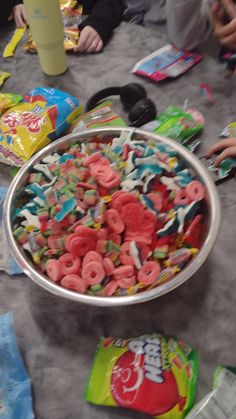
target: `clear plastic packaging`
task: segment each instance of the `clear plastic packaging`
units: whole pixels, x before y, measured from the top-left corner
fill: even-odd
[[[13,318],[12,313],[8,313],[0,315],[0,419],[33,419],[35,418],[32,407],[31,385],[18,349],[16,338],[13,327]]]

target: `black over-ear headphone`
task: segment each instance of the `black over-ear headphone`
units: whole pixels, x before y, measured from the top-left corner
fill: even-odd
[[[137,83],[132,83],[119,87],[112,87],[106,88],[97,92],[89,99],[86,105],[85,110],[87,112],[91,110],[97,106],[100,101],[104,100],[108,96],[119,95],[122,103],[123,103],[125,110],[129,111],[128,118],[131,126],[139,127],[152,120],[156,118],[157,112],[156,107],[152,100],[147,97],[147,93],[143,86]]]

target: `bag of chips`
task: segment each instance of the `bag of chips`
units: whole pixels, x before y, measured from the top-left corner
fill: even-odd
[[[97,405],[118,406],[129,408],[148,414],[160,419],[180,419],[185,417],[187,412],[192,408],[194,401],[197,377],[198,361],[197,353],[184,343],[173,338],[168,338],[158,334],[154,334],[126,340],[111,338],[102,338],[98,346],[86,390],[85,396],[86,400]]]
[[[80,31],[78,26],[82,21],[82,13],[83,9],[82,5],[78,5],[78,2],[75,0],[60,0],[60,7],[64,29],[64,45],[65,51],[70,51],[74,49],[78,43]],[[32,53],[37,53],[37,46],[33,38],[31,33],[29,33],[28,39],[24,47],[27,52]]]
[[[52,88],[37,87],[28,94],[24,96],[23,101],[12,107],[0,117],[0,161],[15,166],[22,166],[33,154],[64,133],[82,112],[81,106],[76,98],[62,91]]]
[[[16,105],[18,103],[22,101],[23,97],[19,95],[3,93],[0,93],[0,116],[7,110],[12,107]]]

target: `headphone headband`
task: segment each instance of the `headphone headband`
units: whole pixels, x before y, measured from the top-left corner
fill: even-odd
[[[120,94],[121,88],[119,87],[114,86],[106,88],[105,88],[99,91],[92,96],[91,97],[88,101],[85,108],[85,112],[88,112],[96,107],[99,102],[109,96],[121,95]]]
[[[123,86],[119,87],[114,86],[103,89],[94,94],[88,101],[85,107],[85,111],[87,112],[93,109],[104,99],[109,96],[119,96],[125,110],[129,112],[129,119],[130,125],[134,126],[139,127],[152,120],[156,117],[157,111],[154,103],[147,97],[147,93],[143,86],[137,83],[130,83]]]

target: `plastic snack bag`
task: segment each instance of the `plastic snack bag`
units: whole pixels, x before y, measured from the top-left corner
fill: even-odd
[[[78,42],[79,38],[79,32],[80,34],[78,27],[70,26],[72,27],[65,27],[64,30],[64,46],[66,51],[72,51],[76,46]]]
[[[77,99],[66,93],[53,88],[49,88],[37,87],[24,97],[22,102],[12,107],[0,117],[0,161],[15,166],[21,166],[36,152],[61,135],[67,130],[77,117],[81,114],[82,110]]]
[[[80,31],[78,28],[78,26],[71,22],[69,25],[68,19],[64,27],[64,45],[65,51],[72,51],[76,46],[78,42]],[[31,32],[28,37],[28,39],[24,46],[24,49],[29,53],[37,54],[37,47],[35,42],[32,37]]]
[[[75,0],[60,0],[60,5],[61,11],[70,10],[74,9],[77,3],[77,1]]]
[[[6,272],[10,275],[14,275],[22,273],[22,271],[12,256],[11,256],[4,230],[3,225],[3,203],[7,192],[7,188],[5,187],[0,187],[0,270],[2,270]]]
[[[127,126],[123,119],[114,112],[112,108],[112,102],[108,100],[104,102],[96,107],[91,111],[83,115],[73,124],[69,130],[69,132],[77,132],[83,129],[96,128],[107,126]]]
[[[138,62],[136,64],[132,70],[134,74],[145,77],[158,82],[167,78],[174,78],[179,76],[187,71],[191,68],[203,58],[204,56],[193,53],[191,53],[180,50],[169,44],[154,52]]]
[[[201,156],[201,161],[211,174],[212,177],[215,183],[220,183],[235,176],[236,171],[236,158],[232,157],[228,157],[222,161],[217,168],[214,164],[218,154],[214,154],[209,157],[205,156]],[[223,138],[228,138],[232,137],[232,138],[236,137],[236,122],[232,122],[232,123],[225,127],[218,137]]]
[[[236,170],[236,159],[230,157],[224,160],[220,163],[219,167],[216,167],[214,164],[217,157],[217,153],[209,157],[205,156],[201,156],[200,160],[210,173],[213,180],[216,184],[222,183],[222,182],[234,177]]]
[[[184,145],[192,138],[199,134],[202,130],[204,126],[205,121],[203,116],[200,112],[195,109],[189,109],[186,111],[175,106],[169,106],[166,110],[157,116],[155,120],[145,124],[142,128],[164,136],[168,137],[177,141]]]
[[[236,368],[230,367],[218,367],[215,372],[214,376],[213,385],[213,390],[200,402],[196,406],[189,414],[186,419],[236,419],[236,397],[235,399],[236,391]]]
[[[236,137],[236,122],[233,122],[231,123],[224,128],[222,132],[221,132],[219,136],[222,138],[225,138]]]
[[[8,58],[13,56],[16,48],[23,37],[26,30],[26,25],[25,27],[17,28],[16,28],[12,37],[8,44],[6,46],[3,52],[3,58]]]
[[[120,406],[140,411],[160,419],[178,419],[183,418],[193,405],[197,378],[198,360],[197,353],[182,342],[172,338],[168,338],[158,334],[154,334],[126,340],[111,338],[102,338],[98,346],[86,390],[85,399],[90,402],[98,405],[115,406]]]
[[[78,42],[80,31],[78,26],[82,21],[82,13],[83,7],[80,5],[78,5],[76,0],[60,0],[60,8],[63,22],[64,30],[64,47],[66,51],[70,51],[74,49]],[[35,42],[32,37],[31,33],[29,33],[28,39],[24,47],[27,52],[32,53],[37,53],[37,47]]]
[[[0,383],[0,392],[1,396],[0,411],[0,419],[32,419],[35,417],[32,409],[32,399],[30,381],[28,377],[19,352],[17,345],[16,337],[14,333],[13,324],[13,317],[11,313],[8,313],[0,315],[0,349],[1,357],[0,372],[1,376]]]
[[[6,72],[0,71],[0,86],[2,86],[4,84],[5,80],[9,78],[11,75],[11,74]]]
[[[0,116],[7,110],[22,101],[23,97],[19,95],[3,93],[0,93]]]

